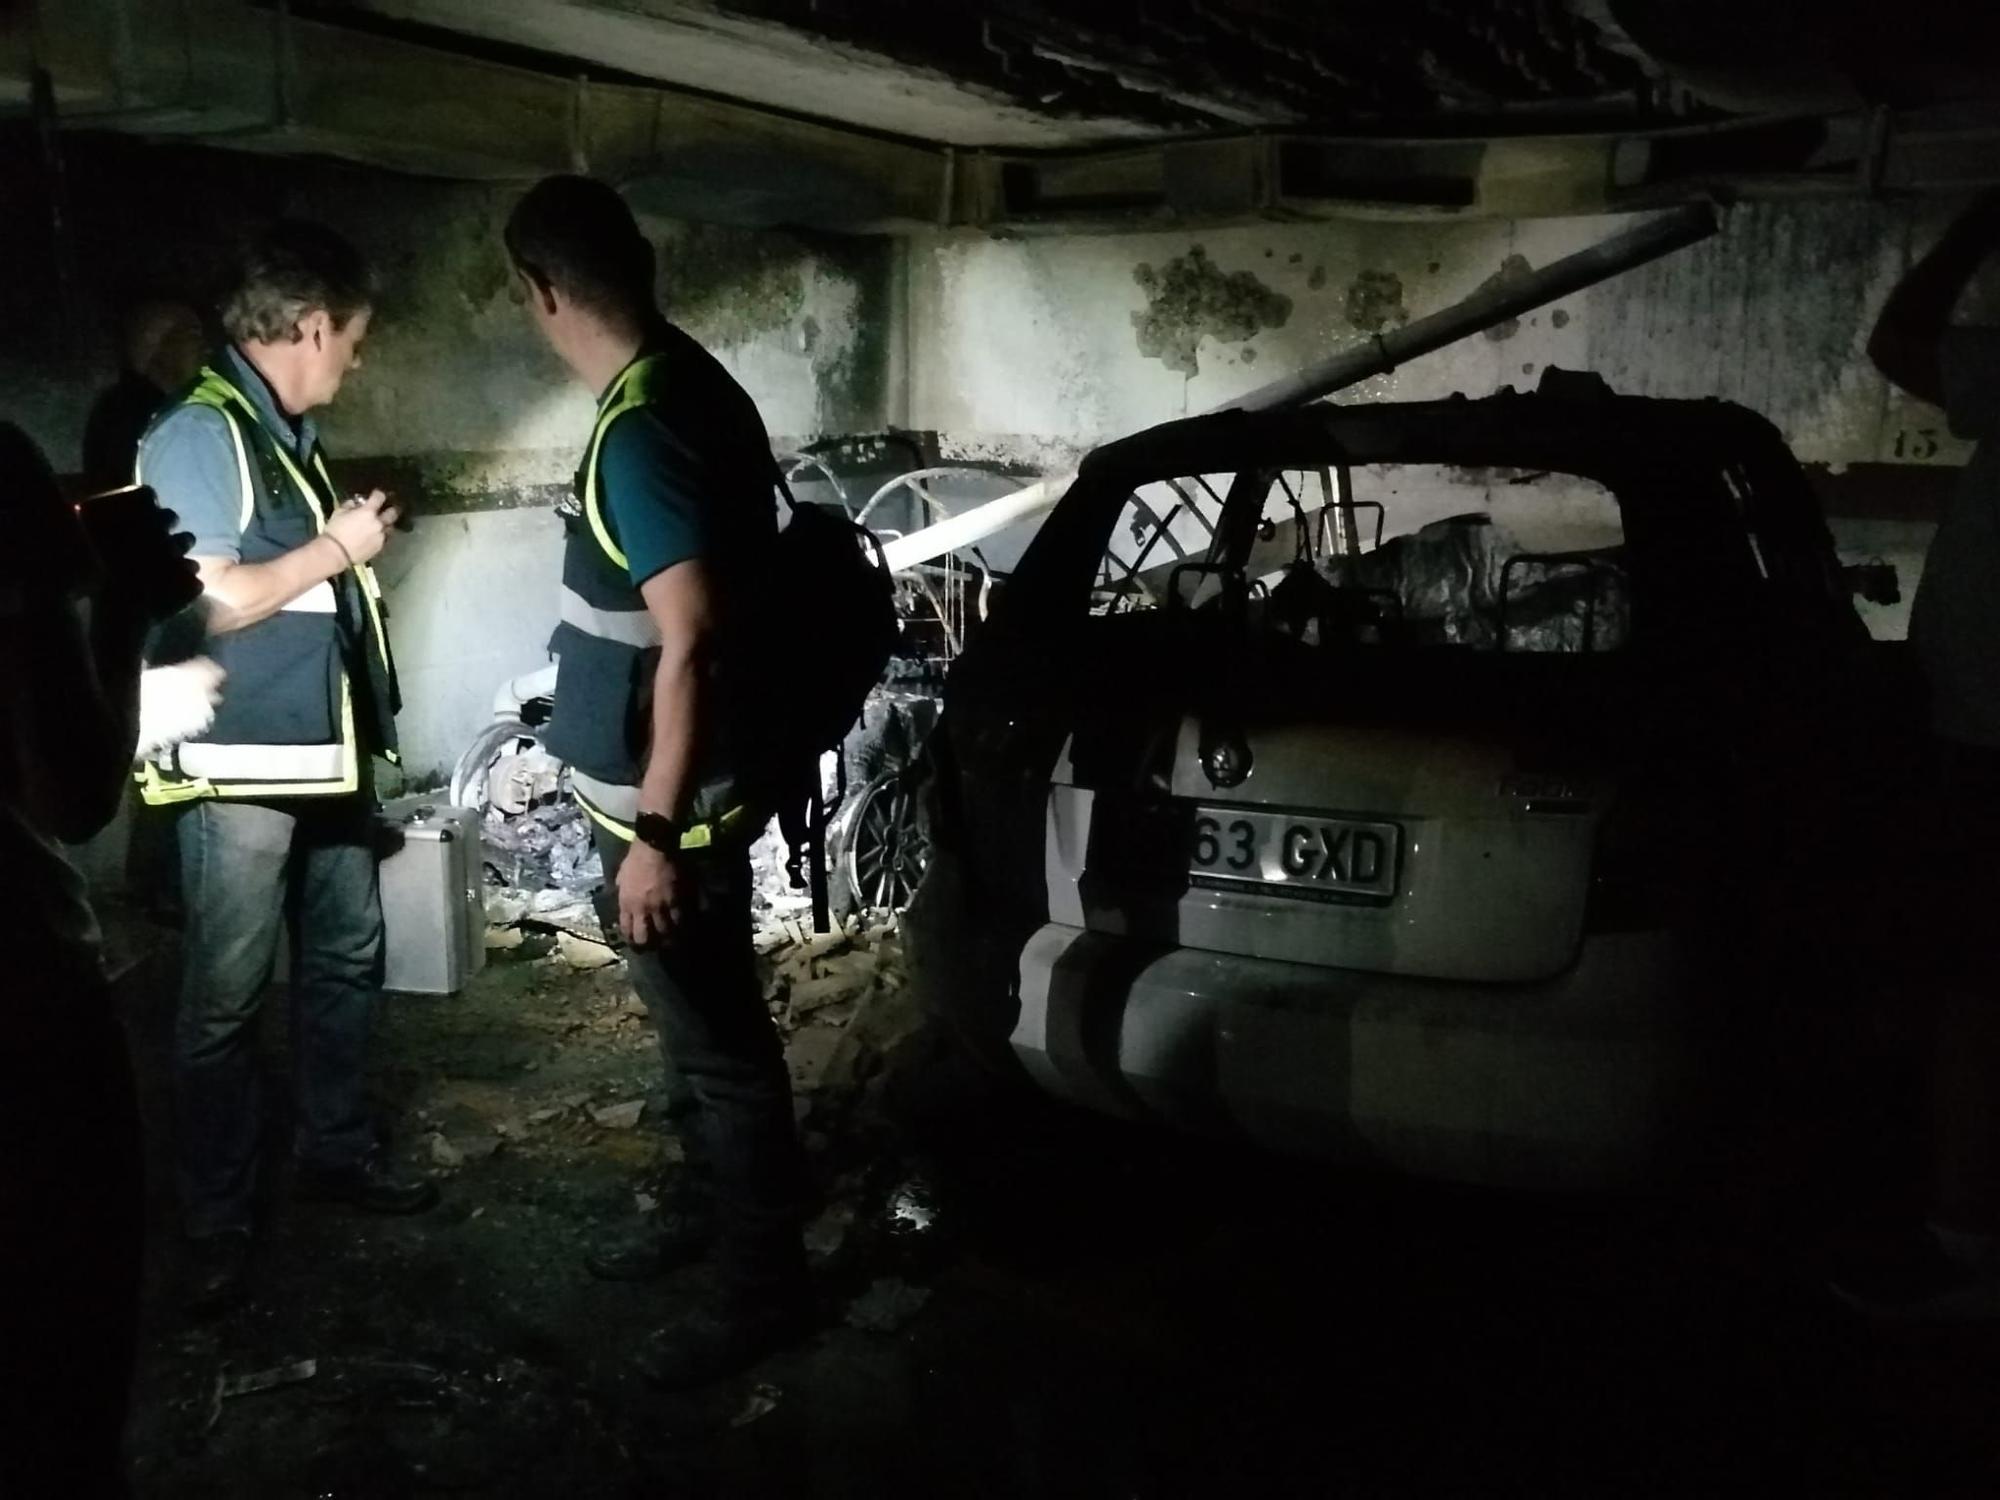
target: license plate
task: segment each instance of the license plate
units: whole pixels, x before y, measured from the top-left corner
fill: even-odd
[[[1300,892],[1328,892],[1387,899],[1394,896],[1400,831],[1396,825],[1293,813],[1209,807],[1197,808],[1187,854],[1189,874],[1213,881],[1293,887]]]

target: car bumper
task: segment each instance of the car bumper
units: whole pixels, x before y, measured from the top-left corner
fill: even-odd
[[[1005,1046],[1041,1087],[1053,1094],[1111,1114],[1247,1135],[1265,1144],[1428,1176],[1493,1185],[1571,1188],[1628,1183],[1646,1175],[1685,1125],[1692,1036],[1676,950],[1663,934],[1616,934],[1589,939],[1574,967],[1543,984],[1483,985],[1368,974],[1186,949],[1158,949],[1056,923],[1038,929],[1019,953],[1016,1013]],[[987,1018],[989,1044],[1000,1031]]]

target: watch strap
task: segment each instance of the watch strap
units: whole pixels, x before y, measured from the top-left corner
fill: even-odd
[[[637,838],[664,853],[679,853],[684,829],[678,822],[662,814],[641,811],[635,820],[634,831]]]

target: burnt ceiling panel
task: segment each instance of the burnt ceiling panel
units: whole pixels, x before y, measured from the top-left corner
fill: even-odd
[[[411,34],[561,73],[662,84],[852,127],[951,146],[1035,151],[1253,129],[1403,137],[1489,137],[1558,132],[1655,130],[1732,117],[2000,98],[2000,6],[1963,7],[1952,0],[1902,0],[1891,18],[1884,0],[1249,0],[505,0],[292,0],[294,13]]]
[[[1633,58],[1608,46],[1596,27],[1559,0],[1406,0],[1399,4],[1308,3],[1304,0],[1159,0],[1054,6],[1023,0],[946,7],[906,0],[864,5],[811,0],[727,0],[718,8],[861,45],[888,47],[905,60],[945,67],[956,76],[1038,107],[1065,106],[1085,112],[1129,107],[1135,97],[1175,122],[1212,127],[1244,124],[1379,125],[1434,128],[1452,117],[1495,115],[1520,106],[1623,115],[1647,107],[1657,81]]]
[[[520,181],[553,170],[587,170],[627,184],[662,210],[726,222],[865,230],[1002,225],[1033,232],[1350,214],[1535,216],[1643,208],[1693,198],[1971,191],[2000,177],[2000,6],[1959,27],[1919,25],[1936,0],[1901,0],[1908,20],[1892,45],[1867,46],[1864,0],[1772,0],[1765,31],[1742,24],[1754,0],[983,0],[96,0],[0,9],[0,113],[25,110],[40,75],[67,129],[114,129],[298,155],[316,152],[437,175]]]
[[[321,0],[294,8],[321,18],[413,27],[529,54],[547,65],[675,84],[853,125],[964,146],[1052,147],[1243,128],[1302,127],[1428,134],[1580,124],[1625,124],[1660,114],[1672,94],[1662,76],[1562,0],[1412,0],[1364,5],[1283,0],[1153,0],[1061,5],[1015,0],[940,5],[934,0],[517,0]]]

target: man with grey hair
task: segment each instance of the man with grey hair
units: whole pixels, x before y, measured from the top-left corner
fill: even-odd
[[[229,343],[145,434],[136,474],[182,520],[204,590],[205,653],[227,674],[223,700],[207,733],[167,749],[141,767],[141,793],[150,805],[175,807],[185,929],[176,1043],[178,1180],[191,1260],[190,1308],[215,1311],[240,1296],[247,1265],[262,1126],[254,1026],[284,921],[291,922],[296,1191],[383,1214],[423,1211],[438,1195],[429,1179],[399,1174],[382,1159],[362,1095],[366,1040],[383,973],[383,932],[373,831],[372,758],[394,758],[397,691],[379,590],[368,564],[383,548],[397,513],[382,493],[344,502],[330,479],[310,415],[336,398],[367,333],[374,290],[365,262],[346,240],[317,224],[278,222],[250,247],[221,315]]]

